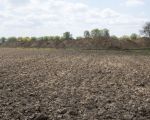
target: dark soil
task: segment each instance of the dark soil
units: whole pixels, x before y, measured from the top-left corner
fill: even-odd
[[[83,51],[65,50],[43,49],[11,49],[1,48],[0,51],[0,120],[150,120],[150,55],[138,53],[113,51]]]

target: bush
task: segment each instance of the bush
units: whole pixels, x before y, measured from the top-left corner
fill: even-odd
[[[65,40],[69,40],[72,39],[72,34],[69,32],[65,32],[64,34],[63,32],[63,37]]]
[[[119,40],[130,40],[130,37],[127,35],[125,35],[121,37],[120,36]]]
[[[137,40],[138,36],[137,34],[133,33],[132,35],[131,33],[130,39],[133,40]]]
[[[89,31],[87,30],[85,31],[84,32],[84,38],[90,38],[91,36]]]
[[[112,35],[110,38],[114,40],[118,40],[120,38],[116,37],[118,36]]]
[[[16,42],[17,40],[17,38],[15,37],[10,37],[6,40],[9,42]]]

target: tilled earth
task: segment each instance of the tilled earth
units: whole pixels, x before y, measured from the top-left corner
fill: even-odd
[[[33,49],[11,49],[1,48],[0,51],[0,120],[150,120],[150,55],[135,54],[130,52],[108,51],[84,51],[62,50]]]

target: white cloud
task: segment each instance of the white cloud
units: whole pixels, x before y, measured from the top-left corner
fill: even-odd
[[[75,3],[69,2],[66,0],[21,0],[24,2],[20,2],[20,0],[0,0],[1,5],[3,9],[1,10],[0,15],[0,23],[1,21],[0,31],[1,35],[12,36],[12,35],[19,36],[23,35],[24,36],[38,35],[38,36],[42,35],[59,34],[68,30],[72,32],[72,33],[76,35],[81,34],[82,31],[86,29],[91,29],[95,27],[106,27],[111,28],[117,26],[128,26],[128,28],[132,27],[133,28],[138,26],[136,25],[140,25],[148,19],[145,18],[137,17],[129,15],[124,15],[109,8],[106,8],[102,10],[97,8],[93,8],[85,4],[81,3]],[[134,1],[135,3],[135,0],[129,0],[133,2]]]
[[[126,0],[126,5],[129,6],[140,6],[145,4],[144,0]]]
[[[101,13],[100,13],[102,18],[116,18],[120,16],[120,14],[113,10],[109,8],[104,9]]]

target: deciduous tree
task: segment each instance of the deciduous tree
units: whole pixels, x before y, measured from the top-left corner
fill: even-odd
[[[147,37],[150,37],[150,22],[148,22],[143,26],[143,30],[141,30],[141,33]]]

